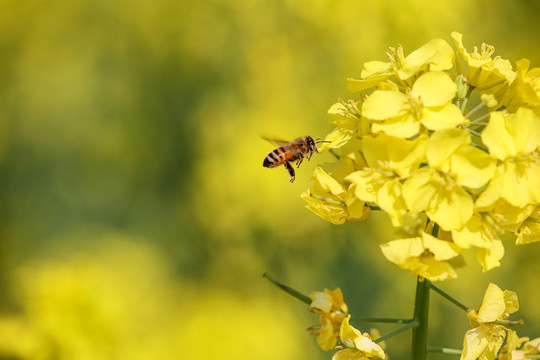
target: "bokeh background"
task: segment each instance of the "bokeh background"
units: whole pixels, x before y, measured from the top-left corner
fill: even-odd
[[[392,239],[393,231],[385,216],[376,214],[366,222],[332,226],[304,209],[299,194],[309,186],[313,167],[330,159],[323,154],[302,165],[292,186],[284,169],[263,169],[262,160],[273,147],[259,138],[261,134],[289,138],[307,135],[323,137],[331,130],[325,111],[339,98],[352,98],[345,88],[345,78],[358,76],[365,60],[384,60],[388,46],[404,45],[406,55],[434,37],[451,41],[450,32],[462,31],[467,49],[485,42],[495,46],[498,54],[513,61],[526,57],[540,67],[539,28],[540,3],[533,0],[362,1],[228,0],[115,0],[0,0],[0,359],[331,359],[331,354],[320,351],[305,328],[319,321],[303,304],[278,290],[260,276],[266,271],[304,293],[341,286],[352,314],[363,316],[408,317],[412,315],[415,278],[384,259],[377,245]],[[526,321],[519,334],[540,337],[540,243],[517,248],[508,240],[502,266],[484,275],[471,254],[458,279],[440,285],[470,307],[478,306],[489,281],[518,292],[522,308],[517,315]],[[468,323],[462,311],[432,294],[430,336],[432,345],[460,348]],[[387,341],[391,359],[409,359],[410,334],[405,333]],[[394,326],[378,326],[384,334]]]

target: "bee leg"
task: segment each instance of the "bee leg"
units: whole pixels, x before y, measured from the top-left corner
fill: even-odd
[[[285,162],[285,164],[284,165],[288,172],[291,177],[290,181],[291,183],[294,182],[295,178],[295,173],[294,169],[289,162]]]
[[[300,154],[299,155],[297,162],[296,161],[297,168],[299,167],[303,160],[303,156],[304,155]]]

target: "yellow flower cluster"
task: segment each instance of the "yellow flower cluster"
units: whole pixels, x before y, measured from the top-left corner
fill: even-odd
[[[494,47],[484,44],[470,52],[464,47],[461,34],[453,32],[456,51],[443,39],[434,39],[405,57],[402,47],[389,49],[387,62],[371,61],[364,64],[360,79],[348,79],[349,91],[361,91],[360,100],[340,101],[329,109],[329,119],[336,127],[326,138],[320,150],[328,150],[338,158],[336,162],[317,168],[313,176],[314,186],[302,194],[309,209],[334,225],[368,218],[372,208],[379,208],[388,214],[393,225],[407,231],[409,237],[383,244],[382,249],[387,259],[431,281],[457,277],[453,266],[463,250],[474,247],[477,259],[485,272],[499,265],[505,250],[499,236],[507,231],[515,235],[517,245],[540,241],[540,68],[529,69],[529,60],[519,60],[514,71],[509,61],[493,55]],[[475,100],[479,105],[470,106]]]
[[[332,359],[335,360],[356,359],[360,360],[365,359],[387,359],[384,350],[384,341],[379,345],[372,341],[380,336],[378,330],[373,329],[368,333],[362,333],[358,330],[350,325],[349,321],[351,317],[348,313],[348,308],[343,298],[343,293],[339,287],[334,290],[324,289],[324,292],[312,292],[309,297],[312,301],[309,310],[320,315],[320,325],[310,327],[312,334],[316,335],[319,346],[326,351],[336,348],[338,340],[340,345],[338,346],[341,350],[335,353]]]

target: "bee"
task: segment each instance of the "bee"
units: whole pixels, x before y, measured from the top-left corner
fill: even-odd
[[[291,163],[295,162],[297,169],[305,158],[309,161],[314,152],[318,152],[317,143],[326,142],[309,136],[294,139],[290,142],[271,139],[266,139],[281,146],[269,153],[264,160],[263,165],[264,167],[271,168],[284,165],[291,177],[290,182],[294,182],[295,178],[295,171]]]

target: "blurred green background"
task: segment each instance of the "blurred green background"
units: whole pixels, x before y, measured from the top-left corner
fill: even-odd
[[[485,42],[495,46],[498,54],[513,61],[526,57],[540,67],[537,20],[540,10],[538,1],[406,1],[182,0],[130,1],[0,0],[0,359],[331,359],[331,353],[322,353],[305,328],[319,321],[303,304],[281,292],[260,276],[266,271],[304,293],[341,286],[352,314],[363,316],[409,317],[412,313],[415,278],[384,259],[377,245],[392,239],[393,231],[385,215],[376,214],[366,222],[332,226],[304,209],[299,194],[309,186],[313,167],[331,159],[323,154],[297,170],[297,181],[290,185],[285,169],[264,169],[261,162],[273,146],[260,139],[261,134],[290,138],[307,135],[323,137],[331,130],[325,111],[339,98],[354,97],[345,88],[345,77],[358,77],[365,60],[384,60],[387,47],[402,44],[407,54],[434,37],[450,40],[451,31],[462,31],[467,49]],[[479,305],[489,281],[518,293],[522,309],[517,315],[526,322],[518,334],[540,337],[540,243],[517,248],[508,239],[502,267],[483,275],[471,253],[457,279],[440,285],[472,308]],[[460,348],[468,323],[462,311],[432,295],[430,344]],[[387,342],[391,359],[409,359],[410,334],[404,333]],[[378,326],[383,333],[394,327]]]

